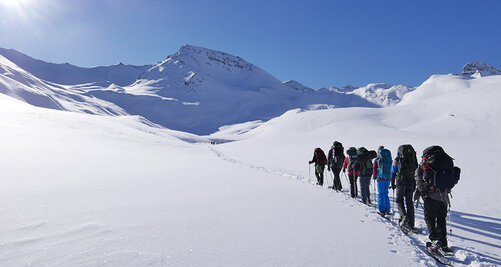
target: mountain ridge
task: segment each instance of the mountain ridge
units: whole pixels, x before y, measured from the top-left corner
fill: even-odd
[[[19,80],[15,82],[5,75],[3,92],[24,100],[30,104],[69,111],[103,115],[140,115],[152,122],[171,129],[204,135],[215,132],[222,126],[261,120],[265,121],[281,115],[289,110],[298,108],[302,110],[351,107],[386,107],[398,104],[407,93],[414,91],[416,87],[375,83],[360,87],[350,86],[313,89],[293,80],[282,82],[269,73],[239,57],[224,52],[191,45],[183,45],[178,51],[155,64],[140,66],[125,65],[121,63],[109,67],[82,68],[67,64],[55,64],[37,60],[11,49],[0,49],[0,54],[6,53],[23,64],[34,64],[26,69],[34,70],[35,74],[18,65],[6,57],[4,58],[24,71],[15,75]],[[59,84],[57,79],[45,79],[36,75],[45,74],[37,69],[46,67],[51,75],[62,75],[68,69],[77,76],[84,71],[98,71],[89,76],[75,77],[70,76],[70,80],[87,81],[79,84]],[[42,97],[41,102],[33,101],[33,96]],[[476,67],[486,67],[478,63]],[[49,103],[57,103],[56,107]]]

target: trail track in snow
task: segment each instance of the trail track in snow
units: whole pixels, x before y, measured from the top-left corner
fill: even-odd
[[[358,201],[354,201],[349,194],[349,190],[343,189],[342,192],[345,196],[344,202],[353,207],[355,205],[366,209],[365,217],[374,221],[384,222],[391,234],[388,238],[388,243],[397,247],[390,252],[399,253],[399,244],[406,243],[415,248],[415,250],[412,254],[416,257],[416,263],[422,266],[444,266],[428,255],[426,248],[426,242],[428,241],[427,232],[422,206],[415,208],[416,229],[424,229],[417,233],[405,234],[401,231],[398,225],[398,220],[395,216],[398,212],[395,205],[395,201],[394,197],[390,195],[390,199],[392,207],[393,215],[387,218],[382,218],[377,212],[374,206],[368,206]],[[475,248],[471,246],[470,238],[464,238],[456,234],[448,233],[448,237],[449,243],[455,251],[455,256],[447,258],[452,261],[452,266],[501,266],[501,258],[497,255],[489,255],[477,252]],[[329,197],[339,194],[331,189],[317,186],[315,181],[310,178],[281,170],[273,169],[262,166],[257,166],[240,161],[229,157],[225,155],[212,146],[208,148],[218,157],[226,162],[248,168],[297,180],[303,183],[314,185],[318,188],[328,192]],[[371,188],[371,199],[375,199],[376,194]],[[448,224],[448,231],[452,230]],[[501,241],[501,233],[498,234]],[[458,228],[465,227],[460,225]],[[325,181],[329,180],[324,178]],[[449,212],[454,213],[454,211]]]

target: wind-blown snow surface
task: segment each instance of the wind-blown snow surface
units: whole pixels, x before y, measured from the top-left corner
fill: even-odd
[[[501,148],[497,140],[501,122],[499,102],[501,76],[472,79],[449,75],[433,77],[403,99],[402,103],[390,108],[354,108],[306,111],[294,110],[265,123],[255,122],[225,127],[220,133],[207,137],[238,141],[212,146],[196,143],[208,139],[143,124],[139,117],[107,117],[36,108],[0,94],[0,164],[2,171],[0,178],[0,266],[37,265],[113,265],[154,265],[333,266],[437,266],[436,262],[424,253],[425,232],[407,238],[396,228],[394,219],[390,222],[379,217],[373,209],[349,198],[346,192],[338,193],[313,185],[313,174],[309,175],[307,161],[311,159],[313,148],[319,146],[325,149],[335,140],[341,140],[345,146],[365,146],[372,149],[383,143],[394,152],[399,144],[412,143],[419,152],[429,145],[441,144],[454,158],[463,171],[461,180],[454,190],[452,206],[453,235],[449,237],[450,244],[457,248],[455,265],[500,265],[501,224],[497,173],[498,161],[496,157]],[[420,208],[417,213],[417,226],[425,228]]]

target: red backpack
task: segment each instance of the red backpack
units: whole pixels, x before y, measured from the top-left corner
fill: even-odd
[[[315,148],[314,152],[316,156],[316,164],[322,165],[326,165],[327,164],[327,160],[326,156],[324,152],[321,148]]]

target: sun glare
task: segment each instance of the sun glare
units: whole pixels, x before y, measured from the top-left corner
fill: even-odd
[[[0,0],[0,5],[9,6],[18,6],[25,5],[31,0]]]

